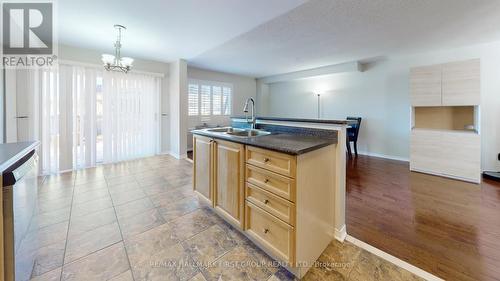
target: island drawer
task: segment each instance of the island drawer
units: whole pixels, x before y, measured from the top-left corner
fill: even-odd
[[[290,201],[295,202],[296,190],[296,184],[295,180],[281,175],[258,167],[248,164],[246,166],[246,182],[253,184],[263,189]]]
[[[246,146],[246,162],[253,165],[269,170],[288,177],[295,178],[296,170],[296,160],[295,156],[289,155],[268,150],[250,146]]]
[[[292,264],[294,264],[295,250],[295,232],[294,228],[281,220],[255,205],[247,200],[245,206],[246,204],[246,220],[245,222],[247,234],[256,242],[275,256],[282,261]]]
[[[282,220],[291,225],[295,227],[295,204],[261,188],[254,185],[250,183],[246,183],[246,199],[257,206],[263,209]]]

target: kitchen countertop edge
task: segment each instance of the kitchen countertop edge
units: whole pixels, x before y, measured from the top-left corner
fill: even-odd
[[[8,168],[19,160],[27,154],[38,147],[40,143],[39,141],[31,141],[27,142],[22,142],[12,143],[0,144],[0,173],[2,173]],[[8,151],[12,149],[14,151]]]
[[[312,123],[330,124],[341,125],[348,125],[353,123],[356,121],[350,120],[336,120],[320,119],[298,118],[275,117],[262,117],[258,116],[256,117],[257,123],[259,120],[266,121],[276,121],[291,122]],[[245,119],[245,116],[232,116],[229,118],[234,119]]]
[[[292,155],[301,155],[333,144],[337,144],[337,140],[335,139],[317,138],[322,141],[317,144],[312,145],[309,147],[301,149],[288,149],[267,144],[265,142],[261,143],[257,143],[248,141],[249,139],[254,140],[265,137],[270,137],[279,135],[283,136],[285,134],[279,134],[246,138],[239,138],[235,137],[227,136],[205,132],[201,130],[195,130],[191,132],[195,135],[199,135],[216,139],[219,139],[233,142],[252,146]]]

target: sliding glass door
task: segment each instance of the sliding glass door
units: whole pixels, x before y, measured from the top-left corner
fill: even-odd
[[[11,70],[7,75],[7,89],[14,93],[14,99],[28,99],[21,106],[17,104],[11,114],[13,120],[20,111],[25,116],[25,126],[20,128],[17,118],[9,137],[10,142],[36,139],[42,142],[40,151],[42,172],[46,174],[94,166],[100,163],[109,163],[154,155],[159,150],[159,106],[161,78],[142,74],[107,72],[99,68],[65,65],[60,65],[58,69],[28,70]]]

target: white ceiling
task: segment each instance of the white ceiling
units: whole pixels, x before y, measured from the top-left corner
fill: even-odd
[[[59,42],[67,45],[113,52],[113,45],[116,38],[116,32],[112,25],[117,24],[125,25],[128,29],[124,32],[122,43],[123,47],[122,52],[124,56],[129,56],[160,61],[171,61],[179,58],[190,59],[227,41],[243,33],[304,3],[307,0],[125,0],[63,0],[58,2],[58,26]]]
[[[120,23],[128,26],[123,43],[123,54],[161,61],[184,58],[192,65],[210,69],[259,77],[344,62],[396,54],[448,48],[500,40],[500,0],[309,0],[199,0],[166,0],[129,1],[65,0],[59,2],[59,20],[60,42],[69,45],[111,51],[115,34],[112,27],[114,23]]]

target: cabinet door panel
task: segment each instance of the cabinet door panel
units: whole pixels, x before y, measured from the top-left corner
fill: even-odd
[[[295,178],[296,174],[296,157],[294,156],[283,153],[276,152],[265,149],[249,146],[247,146],[246,155],[246,161],[250,164],[288,177]]]
[[[297,201],[296,200],[296,180],[278,174],[249,164],[247,164],[246,169],[246,180],[250,183],[258,186],[268,191],[293,202]]]
[[[435,174],[441,174],[443,170],[443,152],[441,148],[442,138],[442,131],[437,130],[413,129],[411,133],[410,166],[410,170],[414,171],[427,172]]]
[[[256,241],[257,243],[283,261],[289,263],[293,266],[295,261],[295,229],[291,226],[265,211],[248,201],[246,201],[246,233]]]
[[[261,188],[247,182],[246,187],[246,200],[252,203],[268,212],[282,220],[292,226],[295,226],[295,204]]]
[[[444,155],[443,159],[444,163],[443,168],[443,174],[460,178],[465,180],[479,183],[481,174],[480,167],[480,147],[481,147],[479,135],[471,132],[444,132],[442,135],[442,141],[443,145],[442,150]]]
[[[239,227],[243,227],[244,183],[244,146],[240,144],[218,140],[215,143],[215,202],[214,202],[216,210],[219,213],[235,225]]]
[[[440,106],[442,102],[441,87],[441,65],[435,65],[431,66],[415,67],[410,70],[410,82],[411,104],[413,106]]]
[[[211,161],[212,149],[213,145],[212,144],[213,140],[209,138],[200,136],[193,136],[194,150],[194,154],[193,152],[194,160],[194,182],[193,180],[194,190],[196,191],[206,199],[207,201],[212,202],[212,165]]]
[[[480,182],[480,135],[470,132],[460,132],[435,130],[413,129],[411,136],[410,170],[424,172],[437,175],[451,177],[473,182]]]
[[[480,105],[480,63],[479,59],[465,61],[448,63],[443,65],[443,72],[442,85],[443,95],[442,99],[445,106],[476,105]]]

